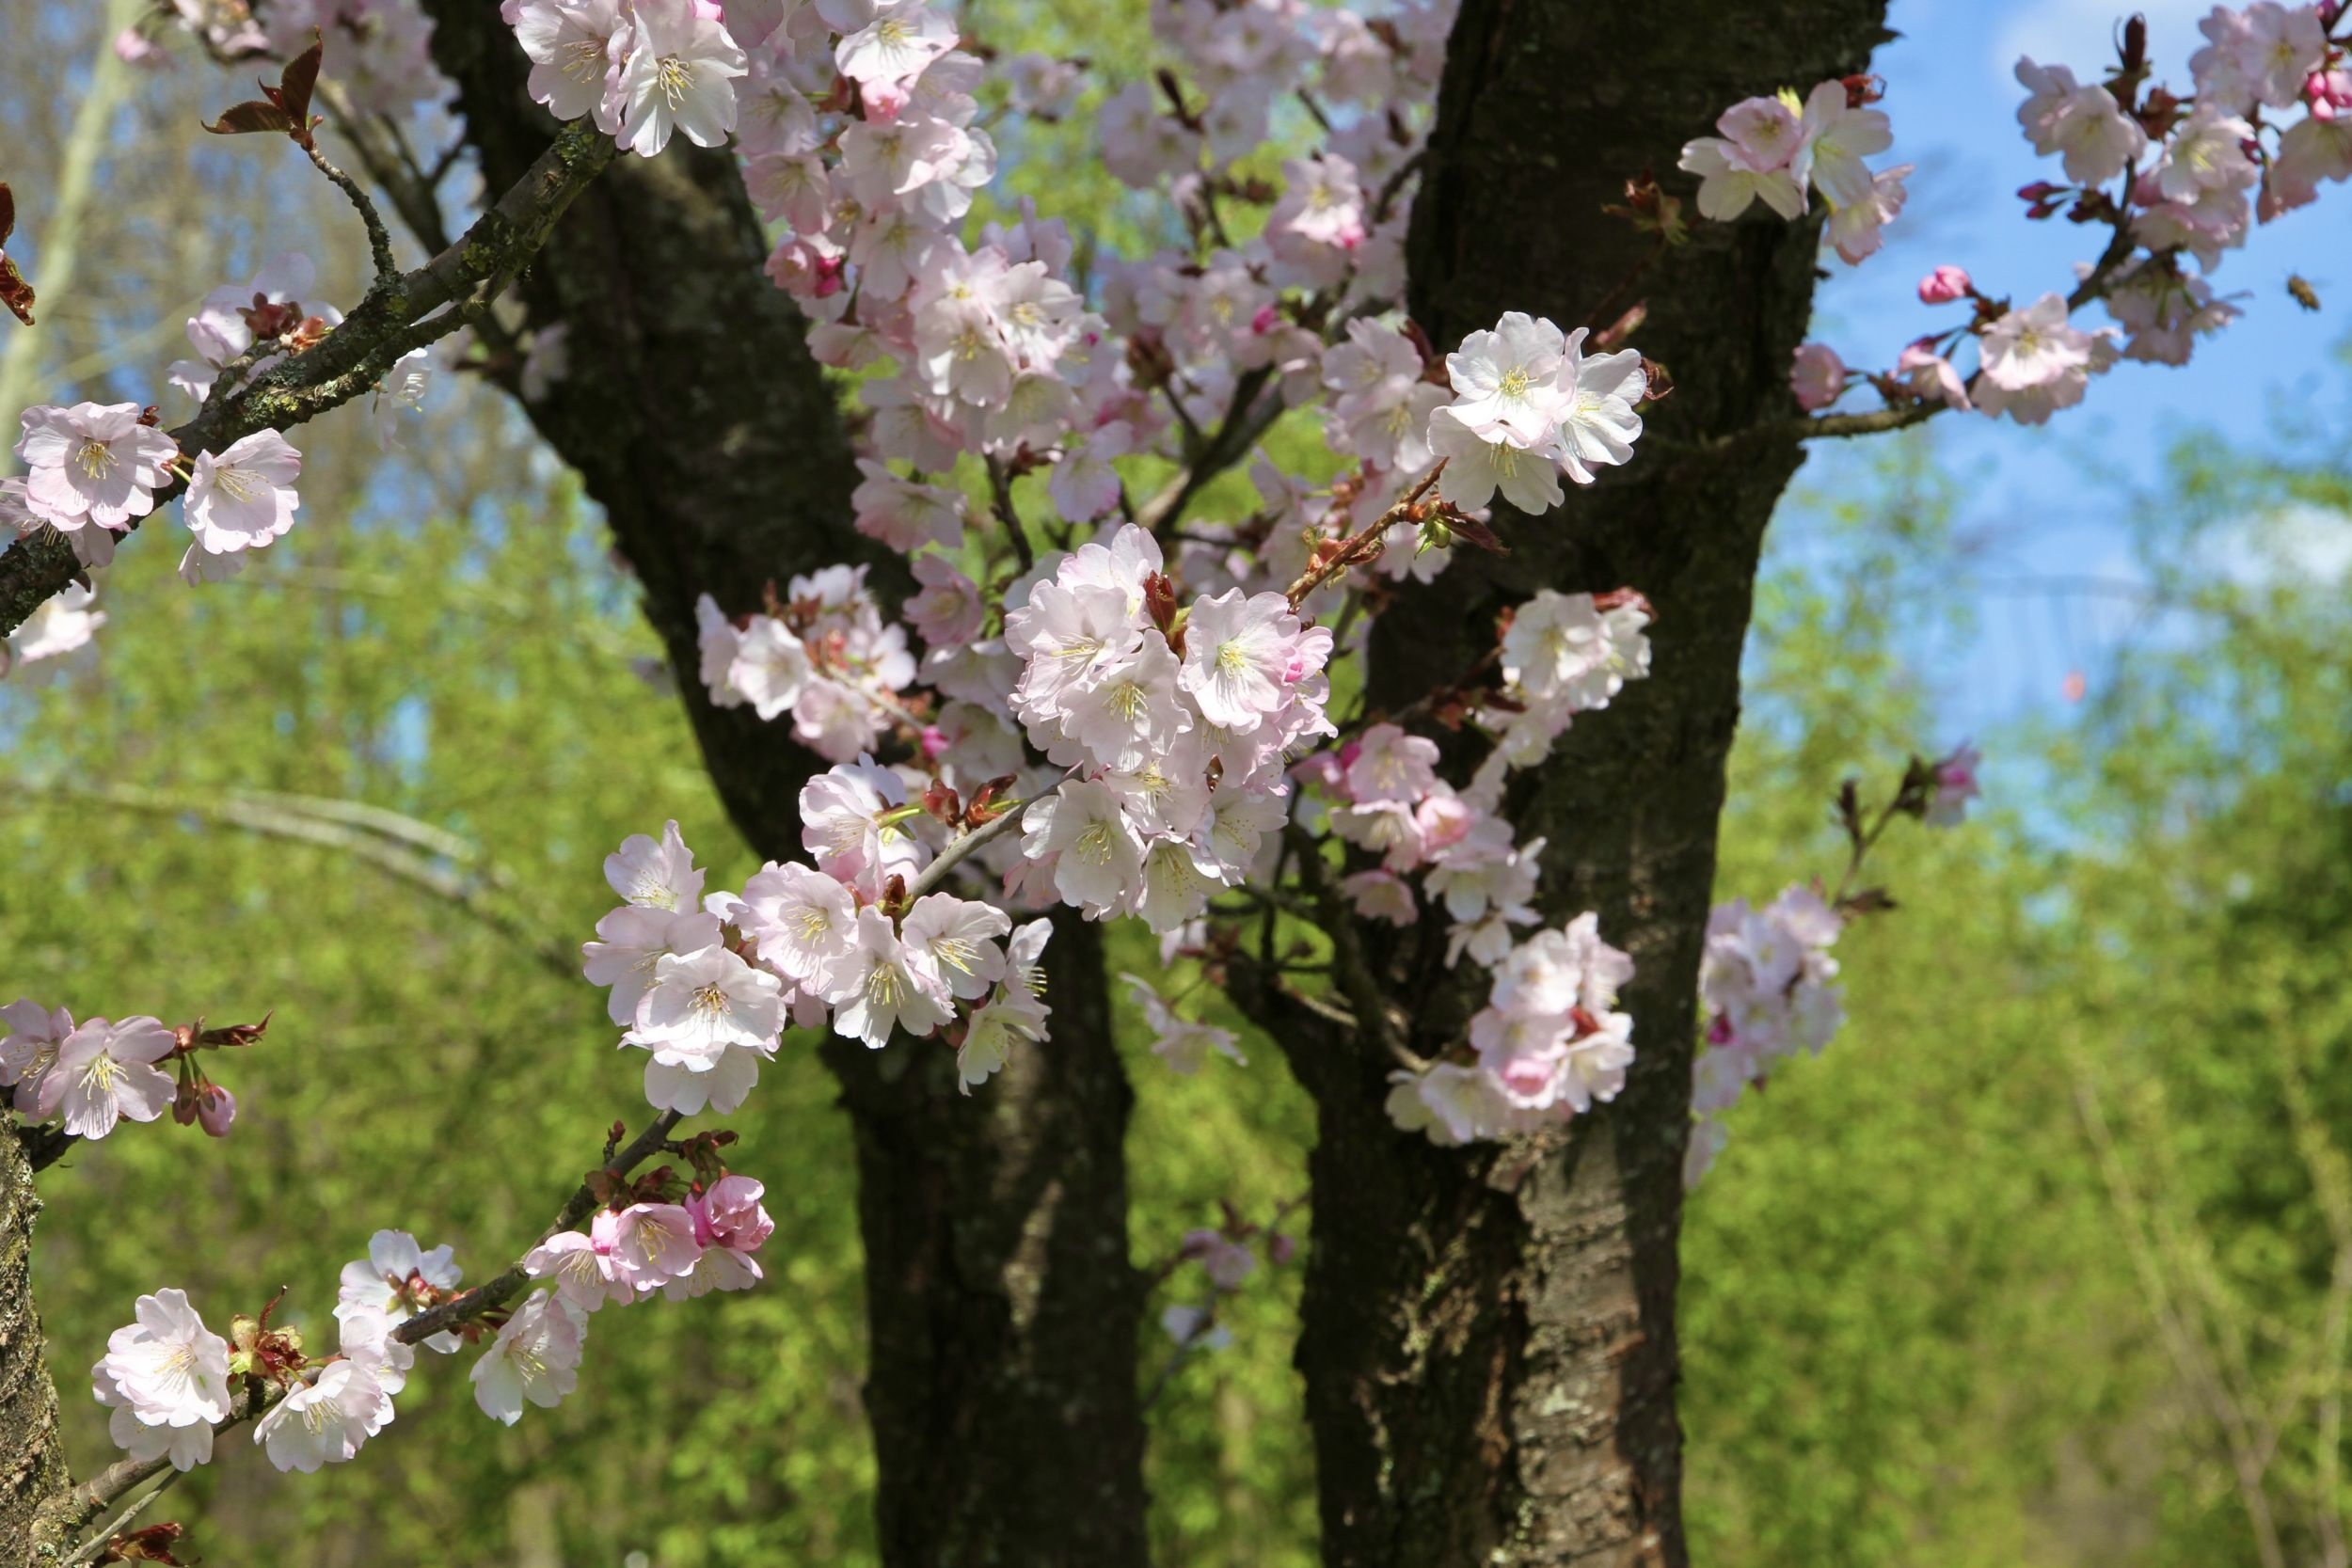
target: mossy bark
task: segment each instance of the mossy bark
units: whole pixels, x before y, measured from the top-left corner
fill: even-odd
[[[0,1128],[0,1568],[16,1568],[34,1560],[36,1514],[72,1484],[59,1437],[57,1395],[46,1366],[44,1341],[31,1277],[34,1225],[41,1207],[24,1149],[10,1129]]]

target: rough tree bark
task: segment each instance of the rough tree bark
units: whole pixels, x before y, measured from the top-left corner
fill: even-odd
[[[58,1431],[58,1403],[46,1366],[44,1341],[31,1282],[33,1229],[40,1206],[25,1149],[11,1131],[0,1128],[0,1568],[17,1568],[30,1560],[34,1517],[41,1506],[71,1484]]]
[[[1143,1284],[1128,1261],[1123,1136],[1132,1095],[1113,1049],[1099,932],[1062,921],[1047,954],[1054,1010],[1052,1045],[1019,1056],[981,1098],[961,1099],[946,1047],[899,1039],[879,1053],[838,1041],[826,1052],[856,1130],[871,1348],[866,1401],[880,1461],[878,1509],[884,1562],[910,1568],[999,1562],[1113,1568],[1144,1561],[1143,1431],[1134,1367]],[[535,325],[569,324],[571,372],[529,414],[601,504],[664,642],[714,781],[738,826],[761,854],[799,856],[798,790],[821,762],[746,710],[713,709],[698,677],[692,600],[707,590],[732,614],[759,608],[763,584],[833,562],[867,562],[893,607],[906,585],[903,564],[851,530],[849,496],[858,480],[834,395],[803,347],[802,317],[760,272],[766,248],[730,155],[690,148],[681,137],[660,160],[620,160],[571,212],[522,289]],[[529,166],[553,127],[521,94],[524,60],[486,0],[430,0],[440,66],[459,83],[469,133],[494,190]]]
[[[1382,1111],[1388,1059],[1311,1015],[1288,1016],[1278,1032],[1319,1108],[1313,1227],[1298,1358],[1317,1448],[1326,1562],[1354,1568],[1683,1562],[1674,1307],[1695,989],[1751,593],[1764,526],[1800,455],[1785,444],[1724,460],[1672,446],[1793,414],[1787,373],[1810,309],[1818,225],[1756,220],[1700,229],[1641,278],[1650,315],[1634,341],[1676,377],[1635,461],[1544,520],[1510,519],[1505,559],[1467,552],[1429,591],[1406,591],[1375,625],[1370,701],[1391,707],[1470,668],[1493,641],[1496,611],[1537,590],[1642,589],[1658,609],[1653,674],[1575,729],[1513,803],[1521,837],[1547,836],[1541,899],[1554,922],[1589,908],[1640,967],[1627,996],[1640,1054],[1621,1099],[1549,1141],[1451,1152],[1394,1132]],[[1883,32],[1883,0],[1780,0],[1737,8],[1689,0],[1620,7],[1572,0],[1465,0],[1452,40],[1438,119],[1408,247],[1413,315],[1443,345],[1515,309],[1577,325],[1642,259],[1649,242],[1599,211],[1645,167],[1688,196],[1677,149],[1736,99],[1862,70]],[[1423,1055],[1458,1038],[1480,996],[1444,974],[1441,921],[1398,940],[1363,939],[1389,996],[1413,999],[1402,1022]],[[1280,1017],[1280,998],[1260,993],[1256,1010]]]

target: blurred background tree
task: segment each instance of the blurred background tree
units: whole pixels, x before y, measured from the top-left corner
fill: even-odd
[[[1685,1245],[1692,1526],[1702,1562],[1812,1565],[2344,1562],[2342,1403],[2352,1291],[2352,997],[2341,957],[2352,905],[2352,648],[2344,593],[2352,506],[2329,404],[2259,453],[2184,440],[2162,494],[2137,498],[2147,615],[2080,720],[1983,736],[2019,787],[1966,832],[1898,841],[1884,869],[1904,907],[1842,942],[1852,1022],[1835,1046],[1732,1113],[1733,1144],[1694,1200]],[[0,989],[106,1011],[275,1019],[268,1043],[234,1064],[243,1118],[223,1145],[165,1126],[78,1151],[50,1186],[38,1267],[75,1454],[107,1451],[80,1375],[139,1289],[173,1282],[226,1311],[289,1282],[295,1320],[323,1323],[333,1271],[387,1223],[452,1243],[478,1269],[516,1252],[638,1086],[573,956],[604,907],[601,855],[674,811],[719,884],[747,872],[596,518],[500,402],[448,379],[388,459],[355,413],[310,431],[305,526],[230,590],[185,591],[166,549],[132,549],[106,578],[98,653],[0,684]],[[291,1482],[241,1450],[191,1478],[179,1509],[211,1560],[675,1565],[871,1561],[857,1248],[848,1140],[804,1037],[796,1036],[737,1125],[779,1222],[761,1291],[602,1323],[578,1397],[510,1432],[480,1419],[454,1365],[429,1361],[377,1461]],[[56,189],[82,150],[76,277],[0,371],[63,394],[140,396],[174,348],[181,303],[298,245],[349,297],[348,214],[193,129],[218,79],[201,69],[121,80],[103,55],[103,8],[0,0],[0,127],[19,190]],[[1836,784],[1937,738],[1937,657],[1976,604],[1935,446],[1893,447],[1785,508],[1760,612],[1720,892],[1757,897],[1833,863]],[[1286,1568],[1314,1560],[1309,1450],[1288,1358],[1295,1278],[1268,1267],[1221,1316],[1233,1342],[1172,1362],[1172,1343],[1146,1347],[1158,1557],[1168,1563]],[[1185,1080],[1146,1055],[1135,1026],[1134,1258],[1149,1267],[1228,1199],[1259,1218],[1300,1195],[1311,1117],[1264,1039]],[[1075,192],[1105,233],[1143,220],[1093,168],[1085,115],[1008,150],[1011,191]],[[1121,58],[1142,31],[1122,8],[977,10],[991,38]],[[1156,972],[1150,938],[1120,934],[1117,967]]]

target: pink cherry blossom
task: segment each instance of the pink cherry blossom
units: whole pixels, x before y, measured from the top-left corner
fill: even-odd
[[[70,406],[43,405],[26,409],[20,418],[24,435],[14,449],[27,469],[24,502],[35,515],[63,531],[76,531],[88,524],[119,531],[153,510],[153,491],[167,482],[166,465],[179,454],[171,437],[140,422],[141,409],[135,403],[107,405],[86,403]]]
[[[301,454],[277,432],[264,430],[242,438],[217,453],[198,453],[184,503],[185,519],[206,553],[219,555],[264,546],[290,531],[300,501],[293,486],[301,470]]]

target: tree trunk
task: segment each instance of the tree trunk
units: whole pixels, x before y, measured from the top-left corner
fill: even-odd
[[[966,1101],[945,1046],[898,1038],[880,1053],[837,1040],[826,1052],[856,1129],[870,1336],[866,1402],[882,1469],[878,1500],[883,1561],[898,1568],[1006,1562],[1114,1568],[1144,1562],[1143,1430],[1134,1370],[1143,1289],[1128,1261],[1123,1137],[1131,1094],[1112,1044],[1099,935],[1064,921],[1048,951],[1054,1037]],[[804,347],[799,312],[761,274],[765,245],[730,155],[690,148],[681,137],[659,160],[620,159],[569,213],[523,288],[535,325],[569,324],[571,373],[528,412],[607,512],[618,548],[636,573],[720,793],[746,839],[771,859],[800,856],[799,787],[822,763],[791,741],[787,725],[710,706],[699,677],[692,601],[707,591],[731,614],[759,608],[764,584],[836,561],[868,562],[886,605],[909,588],[903,562],[852,531],[850,496],[858,480],[834,394]],[[491,189],[504,188],[549,139],[552,123],[521,95],[524,60],[487,0],[431,0],[439,64],[453,78]]]
[[[31,1560],[35,1513],[71,1485],[59,1437],[57,1397],[46,1367],[44,1340],[32,1286],[33,1225],[40,1208],[25,1150],[11,1128],[0,1128],[0,1568],[17,1568]],[[0,1101],[0,1116],[13,1119]]]
[[[1319,1110],[1314,1219],[1298,1356],[1317,1447],[1326,1561],[1359,1568],[1683,1562],[1674,1308],[1695,995],[1741,652],[1763,529],[1800,456],[1786,445],[1723,459],[1673,446],[1795,413],[1787,377],[1810,310],[1818,227],[1754,216],[1731,226],[1702,224],[1609,309],[1646,297],[1650,315],[1633,341],[1676,378],[1635,460],[1545,519],[1505,518],[1506,558],[1466,552],[1428,591],[1406,590],[1375,626],[1371,700],[1391,708],[1467,670],[1493,643],[1496,612],[1537,590],[1642,589],[1658,608],[1653,674],[1577,726],[1511,802],[1521,841],[1546,836],[1541,901],[1554,923],[1589,909],[1639,966],[1627,996],[1640,1053],[1624,1095],[1551,1138],[1459,1152],[1395,1132],[1382,1111],[1388,1060],[1305,1017],[1281,1033]],[[1599,210],[1646,167],[1687,198],[1692,182],[1672,171],[1680,147],[1737,99],[1861,70],[1883,33],[1883,0],[1781,0],[1737,8],[1683,0],[1618,7],[1570,0],[1464,0],[1408,250],[1413,315],[1440,345],[1518,309],[1575,327],[1644,258],[1649,241]],[[1424,1055],[1458,1039],[1484,986],[1445,972],[1441,920],[1412,933],[1363,939]]]

